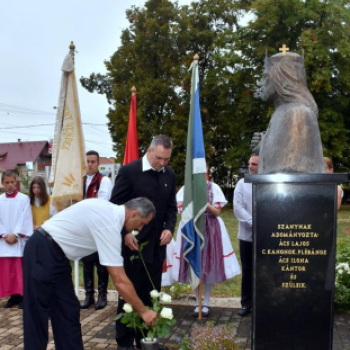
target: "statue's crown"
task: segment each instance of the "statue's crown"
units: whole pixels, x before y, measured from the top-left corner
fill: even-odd
[[[304,66],[304,58],[298,54],[296,53],[291,52],[285,53],[278,53],[272,56],[268,57],[265,58],[265,65],[273,65],[273,64],[286,62],[291,63],[305,67]]]

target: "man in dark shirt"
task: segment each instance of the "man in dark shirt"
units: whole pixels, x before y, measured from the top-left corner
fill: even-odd
[[[155,288],[160,292],[163,262],[166,256],[166,245],[171,241],[175,226],[177,213],[175,178],[173,171],[167,165],[171,157],[172,147],[172,142],[166,135],[159,135],[154,137],[151,144],[143,158],[139,159],[124,166],[120,169],[117,177],[110,201],[116,204],[122,204],[133,198],[143,196],[149,199],[154,205],[156,209],[156,217],[140,231],[137,236],[124,232],[124,243],[122,247],[122,252],[126,274],[133,283],[140,299],[148,306],[152,305],[150,293],[154,288],[149,280],[141,259],[130,260],[131,256],[138,255],[138,247],[143,243],[148,242],[141,251]],[[116,339],[119,349],[126,350],[134,349],[133,342],[136,337],[136,347],[140,347],[141,334],[135,333],[133,329],[129,328],[117,321],[116,326]],[[118,300],[118,313],[121,312],[124,304],[123,300]],[[166,349],[163,345],[158,349]]]

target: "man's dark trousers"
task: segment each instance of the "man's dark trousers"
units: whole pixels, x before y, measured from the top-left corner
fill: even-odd
[[[240,248],[240,252],[242,267],[242,274],[241,297],[241,304],[243,308],[251,309],[252,305],[252,274],[253,256],[252,258],[253,249],[252,242],[244,241],[239,239]]]
[[[51,318],[53,332],[56,350],[83,350],[82,338],[80,320],[80,304],[74,292],[72,278],[70,261],[66,258],[60,247],[53,241],[45,237],[37,230],[27,243],[24,252],[23,262],[24,282],[24,325],[24,346],[25,350],[46,350],[48,341],[48,320]]]

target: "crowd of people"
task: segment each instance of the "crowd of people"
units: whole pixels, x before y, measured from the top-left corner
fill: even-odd
[[[99,173],[99,154],[93,150],[87,153],[88,172],[84,177],[84,200],[60,212],[53,207],[43,177],[35,176],[30,183],[28,196],[17,191],[17,174],[11,170],[3,172],[1,180],[5,191],[0,197],[0,298],[9,297],[3,308],[10,308],[16,305],[24,310],[24,341],[26,350],[46,350],[48,339],[48,320],[51,319],[56,349],[83,349],[79,316],[80,310],[95,305],[96,310],[105,308],[107,301],[107,289],[110,276],[119,294],[117,313],[123,312],[124,303],[130,303],[148,325],[153,325],[158,315],[146,307],[152,305],[150,293],[155,287],[160,292],[166,264],[172,267],[170,281],[189,282],[188,265],[182,255],[183,241],[180,224],[175,244],[173,237],[178,215],[182,208],[184,186],[177,193],[175,175],[169,166],[173,144],[167,136],[159,135],[154,137],[145,155],[141,158],[122,167],[113,186],[110,179]],[[246,317],[252,310],[252,273],[253,269],[252,224],[252,185],[241,180],[236,184],[233,202],[234,213],[239,223],[238,232],[241,268],[234,251],[227,230],[220,214],[227,201],[220,187],[207,179],[208,202],[205,214],[204,248],[201,253],[201,280],[204,287],[204,300],[201,312],[205,318],[210,312],[210,297],[213,286],[242,273],[240,317]],[[131,350],[140,347],[141,334],[116,320],[116,341],[120,350]],[[85,295],[83,302],[79,303],[74,291],[69,260],[82,260]],[[259,156],[253,154],[249,161],[249,174],[258,174]],[[152,282],[149,278],[142,261],[130,258],[139,251],[139,246],[143,247],[142,254]],[[94,265],[97,269],[98,283],[98,298],[95,304]],[[329,158],[325,158],[325,170],[333,173],[333,164]],[[199,295],[196,289],[197,305],[192,314],[197,318],[199,311]],[[338,193],[339,208],[343,192],[339,186]],[[158,349],[165,350],[165,346],[160,345]]]

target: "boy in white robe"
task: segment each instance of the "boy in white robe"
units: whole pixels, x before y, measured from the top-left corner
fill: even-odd
[[[33,222],[30,204],[29,197],[17,191],[16,187],[17,179],[16,173],[8,170],[3,173],[1,178],[5,191],[0,197],[0,298],[11,296],[3,308],[9,308],[15,305],[19,304],[21,309],[23,295],[23,282],[22,259],[24,247],[28,237],[32,235],[33,231]]]

